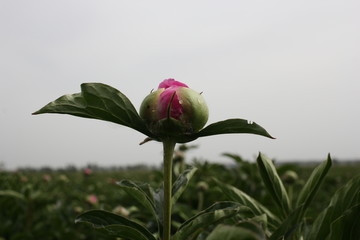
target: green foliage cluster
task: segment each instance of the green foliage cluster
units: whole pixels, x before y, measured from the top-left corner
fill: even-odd
[[[153,171],[148,169],[131,169],[133,170],[103,171],[94,171],[89,176],[81,171],[30,171],[0,172],[0,239],[50,239],[112,239],[103,234],[96,231],[83,224],[74,224],[75,217],[85,211],[97,208],[104,209],[115,212],[122,212],[132,211],[141,213],[136,207],[132,208],[123,207],[123,204],[129,207],[129,203],[134,202],[131,198],[119,191],[116,185],[116,181],[126,178],[129,178],[140,181],[152,181],[153,178],[157,178],[157,171]]]
[[[360,178],[354,178],[360,169],[360,164],[346,165],[335,164],[330,169],[330,158],[318,166],[310,165],[286,164],[275,166],[267,157],[260,155],[256,162],[246,161],[236,154],[223,154],[233,160],[234,164],[228,165],[195,160],[190,166],[186,163],[184,154],[190,147],[181,144],[174,158],[174,172],[173,201],[178,202],[174,205],[172,227],[173,239],[220,239],[246,239],[281,239],[284,235],[290,239],[332,239],[355,239],[358,219]],[[161,216],[161,190],[162,172],[156,169],[132,169],[113,171],[94,171],[89,175],[81,171],[47,172],[0,172],[0,239],[115,239],[122,231],[139,236],[138,231],[143,231],[144,239],[156,239]],[[74,223],[75,218],[79,222],[90,222],[99,229],[94,229],[89,224]],[[115,227],[120,221],[123,225],[122,229]]]

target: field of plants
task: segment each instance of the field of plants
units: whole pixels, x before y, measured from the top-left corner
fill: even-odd
[[[174,239],[220,239],[215,236],[223,231],[229,232],[228,236],[221,239],[268,239],[275,232],[287,222],[289,227],[294,221],[290,217],[296,215],[301,235],[305,239],[321,239],[309,236],[319,216],[324,210],[329,214],[329,205],[331,200],[334,207],[339,198],[351,205],[342,204],[342,212],[336,216],[332,213],[333,217],[344,221],[334,224],[328,214],[323,214],[324,219],[328,218],[327,226],[329,232],[333,231],[332,227],[343,227],[342,223],[349,225],[348,216],[354,223],[336,236],[328,235],[328,239],[354,239],[359,233],[358,227],[360,220],[358,203],[353,201],[359,201],[359,187],[355,185],[360,181],[356,177],[360,171],[360,163],[339,164],[333,161],[326,175],[313,177],[315,167],[320,166],[320,162],[311,164],[276,164],[276,174],[268,179],[276,187],[277,175],[288,196],[289,206],[295,209],[291,214],[283,213],[276,199],[276,188],[273,193],[264,179],[266,166],[262,166],[260,161],[249,161],[232,154],[223,154],[234,161],[231,165],[216,164],[205,161],[186,159],[186,151],[190,148],[185,145],[180,145],[175,152],[173,173],[174,177],[174,194],[180,193],[177,188],[183,188],[172,210],[172,218],[171,231],[173,236],[179,230],[190,231],[185,238],[175,235]],[[126,225],[125,219],[144,227],[157,239],[159,229],[150,207],[147,206],[145,198],[156,198],[157,192],[152,189],[159,189],[163,182],[162,168],[151,168],[142,166],[114,169],[101,169],[94,166],[82,169],[69,168],[62,170],[41,169],[37,170],[24,169],[13,172],[0,171],[0,240],[31,239],[121,239],[116,237],[122,235],[109,227],[112,223],[108,216],[99,217],[101,223],[96,222],[95,215],[80,215],[90,210],[100,209],[121,217],[122,223]],[[306,210],[297,215],[295,205],[302,198],[301,193],[304,188],[309,188],[309,178],[312,183],[318,182],[320,177],[321,183],[318,188],[311,188],[311,201],[305,201],[308,205]],[[224,211],[234,211],[234,203],[249,207],[229,215]],[[201,221],[191,223],[197,227],[195,232],[186,223],[193,219],[196,215]],[[347,216],[346,211],[357,207],[356,215]],[[247,212],[250,208],[252,214],[262,210],[267,214],[253,216]],[[147,238],[136,237],[133,239],[151,239],[151,236]],[[295,234],[291,239],[296,239],[300,235]],[[237,232],[236,238],[229,234]],[[217,203],[222,204],[222,208],[217,208]],[[322,164],[326,166],[326,155]],[[319,226],[318,231],[326,231]],[[278,225],[276,218],[283,223]],[[352,186],[345,184],[355,182]],[[353,199],[345,199],[351,195]]]

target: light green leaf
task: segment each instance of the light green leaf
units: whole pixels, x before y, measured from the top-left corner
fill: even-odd
[[[76,218],[75,223],[82,222],[90,223],[96,228],[104,230],[110,235],[129,239],[138,240],[156,240],[154,236],[144,227],[135,222],[121,216],[108,212],[101,210],[91,210],[80,215]]]
[[[218,202],[189,219],[183,223],[173,237],[172,240],[186,240],[190,238],[194,233],[198,233],[203,229],[204,229],[210,225],[219,223],[225,220],[235,216],[241,212],[252,212],[249,208],[237,203],[233,202]]]
[[[214,178],[215,183],[217,184],[220,189],[229,199],[229,200],[237,202],[243,205],[248,207],[253,211],[255,215],[259,215],[266,214],[267,218],[268,218],[269,226],[271,229],[275,229],[280,223],[280,222],[279,218],[274,215],[273,213],[260,203],[242,191],[230,185],[226,184],[225,184]]]
[[[238,155],[229,153],[223,153],[222,156],[225,156],[230,158],[235,161],[236,164],[240,166],[242,166],[244,163],[249,164],[251,163],[246,162],[243,158]]]
[[[160,224],[157,212],[154,203],[151,199],[138,185],[133,182],[129,180],[123,180],[119,182],[117,182],[117,185],[121,187],[127,194],[131,196],[139,203],[143,206],[149,211],[151,212],[156,219],[158,223],[159,224]]]
[[[11,197],[16,198],[21,200],[25,200],[25,199],[24,195],[18,192],[11,190],[0,190],[0,196],[7,197]]]
[[[172,187],[172,204],[174,205],[178,199],[184,191],[188,184],[190,180],[194,174],[197,170],[198,169],[194,167],[186,170],[180,175],[174,183]]]
[[[154,137],[148,130],[144,122],[140,117],[130,100],[126,96],[116,89],[107,85],[99,83],[85,83],[81,85],[81,93],[65,95],[48,104],[32,114],[54,113],[63,114],[68,114],[80,117],[96,119],[108,121],[132,128],[150,137]]]
[[[343,222],[343,226],[353,226],[354,221],[360,222],[359,215],[354,218],[349,218],[345,216],[351,216],[353,211],[358,211],[358,205],[360,205],[360,175],[351,180],[344,186],[337,191],[332,198],[330,203],[326,209],[316,218],[308,235],[307,239],[312,240],[322,239],[326,239],[330,236],[330,232],[335,230],[336,226]],[[355,240],[360,238],[359,235]],[[343,221],[337,223],[335,221]]]
[[[155,212],[157,216],[159,229],[159,233],[162,234],[163,228],[164,218],[163,220],[164,215],[163,211],[164,201],[164,192],[163,188],[160,188],[155,191],[154,192],[151,188],[151,192],[154,203]]]
[[[311,175],[302,189],[300,193],[297,201],[296,206],[304,205],[303,211],[304,210],[305,212],[310,203],[313,199],[319,188],[324,178],[328,172],[331,167],[332,163],[332,161],[329,153],[327,160],[326,160],[313,170],[312,174]]]
[[[174,205],[187,186],[189,181],[196,171],[198,169],[194,167],[195,168],[188,169],[183,172],[178,178],[173,185],[172,190],[172,204]],[[153,198],[155,211],[159,220],[160,226],[161,227],[162,227],[163,223],[163,214],[164,196],[164,192],[163,188],[161,188],[151,192]],[[162,228],[159,229],[162,231]]]
[[[264,155],[265,154],[260,153],[257,159],[259,170],[263,181],[270,195],[280,209],[282,213],[284,219],[288,215],[291,209],[289,199],[285,188],[280,178],[272,161]]]
[[[196,134],[195,135],[195,136],[200,137],[216,135],[221,134],[230,134],[243,133],[261,135],[266,137],[273,138],[264,128],[254,122],[242,119],[228,119],[226,120],[217,122],[209,125]]]
[[[257,232],[251,231],[254,229],[250,229],[242,227],[236,226],[222,225],[218,225],[211,233],[206,239],[207,240],[266,240],[265,236],[261,230],[259,228]]]

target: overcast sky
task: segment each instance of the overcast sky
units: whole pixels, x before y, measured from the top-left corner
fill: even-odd
[[[210,110],[209,123],[235,117],[251,120],[265,127],[277,140],[253,135],[227,135],[204,138],[194,141],[198,148],[189,154],[189,158],[196,157],[213,161],[230,162],[220,155],[225,152],[235,153],[252,160],[260,151],[277,160],[294,160],[325,159],[327,153],[340,160],[360,158],[360,107],[360,1],[323,0],[299,1],[213,1],[209,0],[185,1],[120,1],[64,0],[60,1],[38,0],[5,0],[0,2],[0,161],[9,169],[21,166],[46,166],[61,167],[71,164],[83,167],[87,162],[103,165],[161,164],[162,145],[154,141],[138,146],[145,136],[131,129],[110,123],[64,115],[53,114],[32,116],[33,112],[62,95],[79,92],[81,82],[100,82],[113,86],[129,97],[137,109],[145,96],[165,78],[174,78],[203,93]]]

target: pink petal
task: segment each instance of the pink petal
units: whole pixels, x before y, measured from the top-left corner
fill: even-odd
[[[159,105],[159,115],[160,119],[167,118],[168,116],[168,109],[169,105],[171,105],[170,110],[170,117],[177,119],[181,118],[180,117],[183,113],[183,108],[179,101],[179,99],[176,93],[176,90],[180,87],[178,86],[172,86],[167,88],[160,94]]]
[[[180,82],[173,79],[167,79],[165,80],[159,84],[158,89],[163,88],[167,89],[167,88],[175,86],[180,87],[184,87],[188,88],[189,87],[185,84]]]

